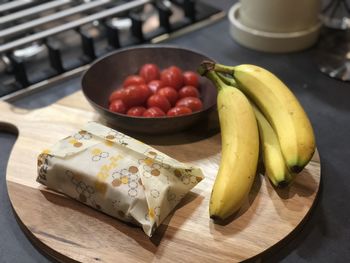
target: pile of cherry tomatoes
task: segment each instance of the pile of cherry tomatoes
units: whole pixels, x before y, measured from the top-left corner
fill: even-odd
[[[192,71],[187,71],[183,72],[178,66],[171,66],[162,70],[155,64],[148,63],[143,65],[140,69],[138,75],[130,75],[125,78],[122,86],[111,93],[109,97],[109,110],[115,112],[122,114],[126,114],[130,116],[155,117],[170,116],[177,116],[189,114],[201,110],[203,106],[200,96],[199,87],[199,79],[197,74]]]

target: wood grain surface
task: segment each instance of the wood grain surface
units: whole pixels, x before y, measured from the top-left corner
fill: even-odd
[[[317,153],[302,173],[297,176],[291,187],[276,191],[262,173],[257,176],[250,194],[241,210],[224,224],[214,224],[208,215],[208,204],[211,190],[218,168],[221,147],[220,136],[217,132],[217,124],[215,120],[186,132],[168,136],[139,136],[138,138],[180,161],[194,164],[202,168],[206,178],[193,189],[158,229],[152,238],[148,238],[140,228],[127,224],[92,209],[69,198],[51,191],[40,185],[35,181],[37,174],[37,155],[44,149],[83,126],[88,121],[94,120],[103,122],[87,103],[81,92],[77,92],[45,108],[30,110],[16,108],[4,102],[0,102],[0,129],[14,132],[18,131],[18,137],[11,154],[6,172],[9,197],[19,222],[39,249],[63,262],[199,262],[235,262],[256,257],[290,235],[308,214],[315,201],[320,185],[320,168],[319,157]]]

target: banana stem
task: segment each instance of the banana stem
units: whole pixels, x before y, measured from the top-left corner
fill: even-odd
[[[213,67],[213,70],[217,72],[226,73],[227,73],[233,76],[234,72],[234,67],[221,64],[215,63]]]
[[[204,75],[209,71],[213,71],[217,72],[226,73],[232,75],[233,75],[234,71],[234,67],[216,63],[214,61],[204,60],[201,64],[197,70],[199,74],[203,76]]]
[[[218,90],[219,91],[224,88],[233,88],[229,86],[218,76],[218,74],[217,73],[211,70],[210,70],[205,73],[205,76],[212,81]]]
[[[220,90],[224,87],[233,87],[237,88],[237,84],[235,80],[234,79],[224,75],[224,74],[220,72],[216,72],[215,69],[216,65],[217,65],[229,68],[226,66],[219,64],[214,63],[216,62],[210,61],[203,61],[198,68],[197,71],[200,75],[205,76],[209,79],[214,83],[218,90]]]
[[[227,83],[226,84],[231,86],[237,88],[237,83],[234,79],[227,76],[222,73],[217,73],[217,74],[223,82]]]
[[[207,60],[203,60],[197,70],[198,73],[203,76],[209,71],[210,71],[214,70],[215,64],[215,62]]]

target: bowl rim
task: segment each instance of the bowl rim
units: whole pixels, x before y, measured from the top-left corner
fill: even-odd
[[[231,7],[228,12],[228,18],[230,22],[231,26],[233,26],[239,29],[240,30],[255,36],[259,37],[275,39],[284,39],[289,40],[302,37],[307,36],[313,33],[318,30],[319,30],[322,25],[322,23],[320,20],[316,23],[308,28],[305,29],[292,32],[271,32],[253,28],[248,26],[244,24],[238,19],[238,15],[240,10],[241,4],[238,2]]]
[[[122,118],[129,118],[137,120],[143,119],[141,120],[151,120],[174,119],[185,118],[183,117],[193,116],[204,113],[204,112],[209,111],[216,105],[216,102],[209,106],[198,111],[183,115],[169,117],[168,115],[157,117],[130,116],[126,114],[122,114],[110,111],[109,109],[102,106],[98,104],[94,101],[87,95],[85,90],[83,86],[83,82],[85,77],[93,66],[99,63],[103,60],[116,54],[121,53],[127,51],[141,49],[148,49],[150,48],[155,49],[159,48],[178,49],[191,52],[208,58],[209,60],[214,61],[213,59],[202,53],[186,47],[181,47],[176,45],[168,44],[142,44],[140,45],[132,46],[120,48],[120,49],[112,51],[93,61],[83,73],[80,78],[81,90],[84,96],[88,101],[91,104],[95,105],[99,110],[106,111],[112,114]]]

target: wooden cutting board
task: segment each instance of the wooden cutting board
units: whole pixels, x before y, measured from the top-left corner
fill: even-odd
[[[38,249],[63,262],[202,262],[233,262],[258,257],[292,234],[307,216],[315,201],[320,186],[320,168],[319,157],[317,153],[302,173],[298,175],[293,185],[286,189],[276,191],[261,173],[256,179],[249,197],[239,213],[223,225],[214,224],[208,215],[208,203],[212,186],[217,172],[221,149],[219,133],[213,133],[211,125],[176,135],[144,137],[140,139],[180,161],[192,163],[202,168],[206,178],[193,189],[159,228],[153,238],[148,238],[140,228],[127,224],[101,213],[62,195],[48,190],[36,182],[37,155],[44,149],[83,126],[86,122],[92,120],[101,121],[86,101],[81,92],[77,92],[45,108],[30,110],[16,108],[4,102],[0,102],[0,130],[20,131],[9,160],[6,175],[9,198],[20,223],[30,239],[36,244]]]

